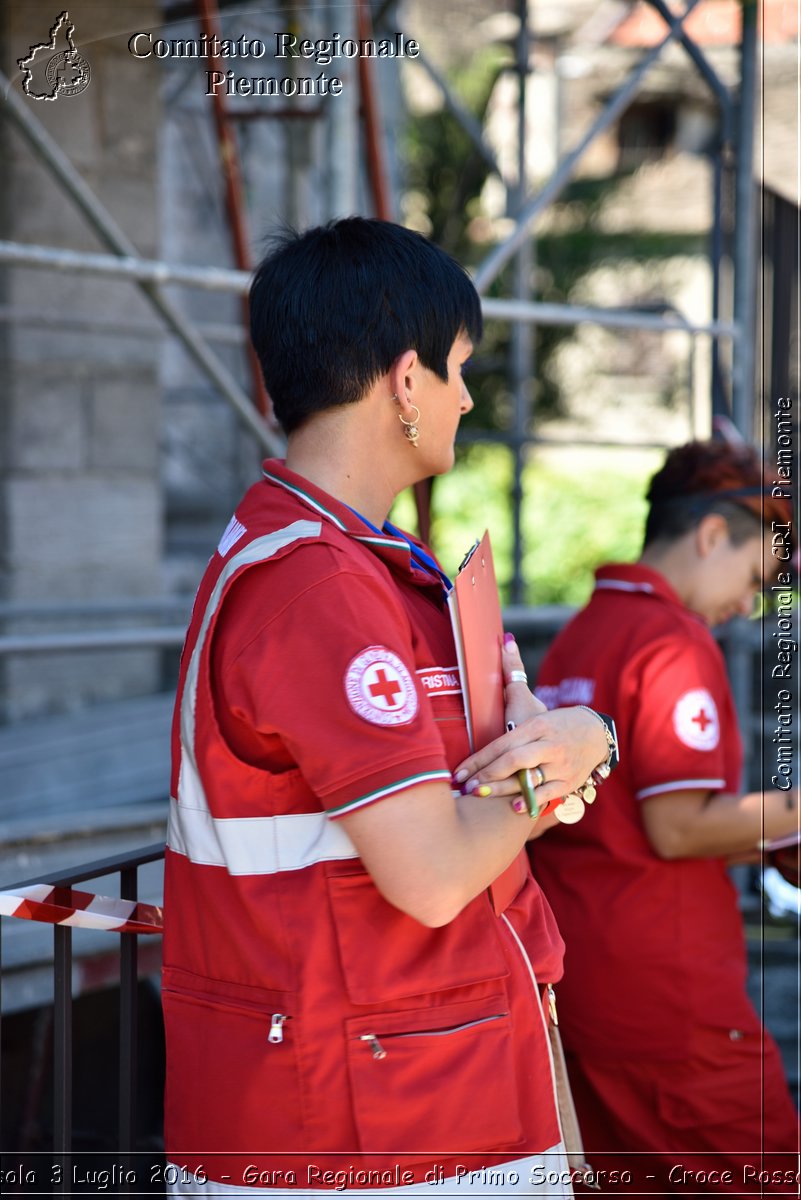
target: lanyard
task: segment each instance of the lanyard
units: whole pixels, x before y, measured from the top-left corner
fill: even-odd
[[[383,529],[379,530],[371,521],[349,505],[345,506],[377,535],[388,534],[401,541],[408,547],[411,557],[423,571],[438,578],[443,588],[443,592],[446,599],[452,588],[452,582],[430,555],[426,551],[410,542],[403,532],[392,525],[389,521],[385,521]]]

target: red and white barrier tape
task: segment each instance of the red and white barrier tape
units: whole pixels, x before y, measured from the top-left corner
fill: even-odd
[[[0,916],[11,916],[53,924],[110,931],[118,933],[159,934],[163,928],[163,910],[158,906],[127,900],[99,896],[65,887],[55,887],[44,884],[19,888],[14,891],[0,891]]]

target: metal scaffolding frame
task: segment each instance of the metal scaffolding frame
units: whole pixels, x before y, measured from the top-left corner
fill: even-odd
[[[139,257],[135,247],[42,124],[12,90],[8,78],[0,70],[0,91],[4,96],[4,106],[1,110],[24,137],[32,149],[86,218],[98,236],[120,260],[126,261],[132,269]],[[191,357],[239,415],[240,419],[264,448],[273,453],[280,452],[282,442],[265,423],[247,395],[187,317],[163,291],[164,277],[157,274],[140,277],[130,268],[129,274],[165,324],[179,339]],[[75,251],[75,263],[70,269],[77,270],[84,255]]]
[[[246,294],[250,283],[250,273],[231,269],[193,267],[142,258],[119,257],[0,240],[0,263],[74,273],[176,285],[212,291]],[[586,321],[607,328],[661,332],[678,331],[689,334],[731,339],[737,335],[737,325],[727,321],[691,322],[676,310],[660,315],[639,309],[603,308],[587,305],[561,304],[498,298],[482,298],[482,310],[485,317],[520,323],[569,326]],[[242,341],[244,336],[239,325],[208,326],[212,331],[209,337],[225,341]],[[75,327],[92,328],[94,321],[65,318]],[[12,319],[12,310],[0,309],[0,319]],[[50,313],[55,323],[60,314]],[[142,332],[152,332],[154,326]]]
[[[713,412],[728,412],[746,439],[752,435],[754,387],[755,248],[754,244],[753,131],[756,79],[757,12],[754,4],[744,3],[739,97],[727,87],[683,26],[701,0],[685,0],[684,11],[675,14],[663,0],[646,0],[668,26],[662,40],[643,55],[572,149],[563,155],[549,179],[536,195],[526,196],[526,86],[530,68],[529,0],[514,0],[519,23],[515,49],[515,70],[518,80],[517,163],[519,183],[512,188],[506,179],[514,228],[488,255],[473,274],[479,291],[484,293],[507,263],[513,261],[514,296],[507,298],[483,298],[484,315],[512,323],[510,371],[514,404],[513,430],[504,436],[471,431],[469,440],[505,441],[514,455],[514,533],[512,603],[523,599],[522,566],[524,551],[520,514],[523,498],[523,468],[528,447],[544,442],[533,430],[528,391],[533,365],[533,328],[538,325],[571,325],[587,321],[606,328],[686,332],[691,345],[698,336],[710,337],[713,347]],[[713,283],[712,320],[695,324],[674,310],[660,313],[536,302],[528,294],[534,227],[542,212],[562,193],[591,143],[618,119],[637,92],[647,74],[672,43],[681,46],[707,86],[720,112],[719,136],[711,159],[715,182],[710,259]],[[135,283],[149,301],[166,330],[179,341],[234,410],[246,428],[269,453],[281,453],[282,443],[208,344],[210,340],[242,341],[236,327],[197,328],[163,291],[168,284],[245,294],[249,277],[246,271],[188,267],[143,259],[43,126],[11,90],[7,79],[0,73],[5,113],[111,251],[111,256],[0,241],[0,263],[126,279]],[[423,55],[418,61],[442,93],[445,104],[492,170],[501,175],[498,162],[481,129],[431,62]],[[380,215],[387,216],[389,205],[380,166],[372,97],[367,90],[373,202]],[[734,302],[731,314],[721,314],[721,266],[727,234],[733,245]],[[393,6],[361,0],[357,11],[365,29],[370,19],[379,32]],[[728,342],[732,356],[731,402],[724,395],[718,346]],[[734,228],[724,229],[726,195],[736,197]]]
[[[727,88],[697,44],[688,35],[683,25],[700,0],[686,0],[683,13],[674,14],[663,0],[646,0],[669,27],[661,41],[645,54],[608,101],[574,147],[561,158],[549,179],[536,195],[526,199],[520,190],[514,229],[486,257],[473,275],[479,292],[484,293],[510,259],[514,261],[515,300],[483,302],[486,315],[505,317],[517,323],[567,324],[580,320],[593,320],[600,325],[665,331],[683,326],[690,335],[705,333],[713,338],[713,413],[729,412],[736,426],[747,439],[753,434],[755,285],[753,146],[756,76],[756,5],[742,4],[743,21],[739,99]],[[712,156],[715,185],[710,253],[713,282],[713,320],[703,327],[694,326],[674,312],[639,322],[637,313],[607,313],[607,320],[584,316],[571,305],[540,306],[528,300],[526,293],[534,226],[544,210],[560,196],[592,142],[622,115],[648,73],[672,43],[679,43],[712,93],[720,112],[719,139]],[[519,334],[513,339],[511,380],[515,411],[513,435],[508,438],[514,457],[514,538],[511,594],[513,603],[521,603],[525,589],[522,568],[524,550],[520,513],[523,495],[522,478],[526,448],[543,440],[527,430],[529,416],[526,391],[531,372],[531,344],[522,349]],[[720,319],[721,291],[722,232],[725,185],[734,173],[736,190],[736,217],[734,229],[734,310],[730,321]],[[518,139],[519,179],[525,178],[525,84],[529,54],[518,46],[517,63],[520,89]],[[723,397],[717,338],[731,341],[733,354],[731,405]],[[521,32],[527,23],[529,0],[517,0]]]

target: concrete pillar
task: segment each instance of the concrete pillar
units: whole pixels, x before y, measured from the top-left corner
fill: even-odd
[[[159,458],[159,339],[52,329],[30,322],[0,322],[0,599],[15,604],[154,596],[161,592],[162,516]],[[14,0],[0,7],[0,61],[15,90],[51,134],[144,257],[158,257],[158,148],[160,71],[156,60],[136,61],[127,50],[128,37],[136,30],[158,30],[161,10],[155,0],[116,0],[115,4],[69,3],[73,43],[91,71],[85,88],[47,100],[26,97],[17,63],[36,43],[46,43],[62,8],[61,2]],[[160,665],[158,652],[148,650],[99,651],[0,658],[1,717],[8,720],[157,689]],[[19,132],[0,116],[0,153],[4,178],[0,208],[0,238],[97,252],[106,250]],[[37,270],[6,270],[0,288],[0,304],[19,310],[125,323],[155,320],[132,284]],[[32,90],[47,86],[46,62],[67,45],[63,26],[54,51],[40,50],[33,64]],[[61,617],[48,626],[19,619],[4,624],[6,633],[69,626]]]

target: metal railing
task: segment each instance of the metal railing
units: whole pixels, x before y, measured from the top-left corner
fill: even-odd
[[[72,978],[73,958],[72,927],[56,923],[53,927],[53,1156],[60,1169],[52,1187],[56,1194],[72,1194],[71,1158],[73,1129],[72,1108],[73,1077]],[[136,1147],[137,1042],[138,1026],[138,935],[124,932],[120,937],[119,1000],[119,1051],[118,1130],[121,1176],[130,1169],[131,1157]],[[67,871],[26,880],[12,886],[20,888],[43,884],[55,887],[70,887],[82,882],[118,874],[120,899],[138,900],[139,867],[164,859],[164,844],[156,843],[132,852],[87,863]],[[0,919],[0,988],[2,984],[2,939],[3,923]],[[2,1061],[0,1058],[0,1105],[3,1097]],[[2,1017],[2,994],[0,990],[0,1021]],[[123,1178],[122,1191],[128,1190]]]

